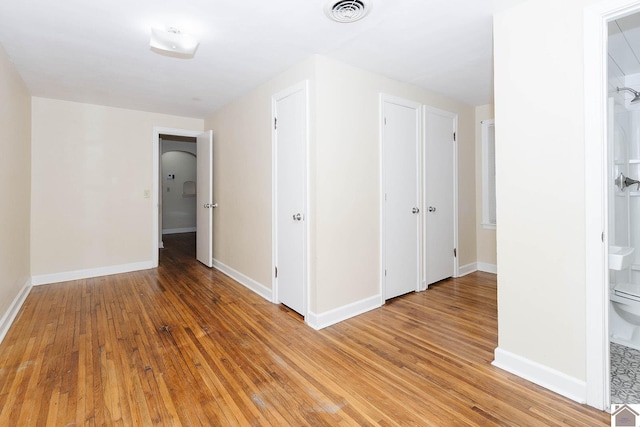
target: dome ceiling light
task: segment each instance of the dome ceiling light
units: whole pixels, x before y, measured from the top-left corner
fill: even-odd
[[[194,37],[188,34],[183,33],[178,29],[170,26],[167,30],[163,30],[152,28],[151,32],[150,47],[154,52],[165,55],[182,58],[192,58],[200,42]]]

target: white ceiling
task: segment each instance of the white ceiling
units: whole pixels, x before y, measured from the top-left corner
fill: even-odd
[[[372,11],[364,20],[350,24],[341,24],[328,20],[323,12],[325,0],[0,0],[0,40],[33,95],[38,96],[194,117],[203,117],[291,66],[317,53],[403,81],[412,83],[471,105],[482,105],[492,101],[492,13],[524,0],[372,0]],[[200,38],[200,45],[193,59],[180,59],[159,55],[149,49],[150,28],[176,27]]]
[[[609,72],[617,75],[626,76],[640,73],[640,14],[636,13],[610,22],[608,26],[609,34],[608,46],[609,56],[612,61],[613,70]]]

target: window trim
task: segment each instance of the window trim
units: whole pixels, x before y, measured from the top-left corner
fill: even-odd
[[[496,229],[497,222],[494,218],[493,222],[490,217],[489,194],[491,190],[489,181],[490,163],[489,152],[492,151],[494,156],[493,161],[493,170],[494,178],[493,182],[494,204],[496,200],[495,193],[495,119],[481,120],[482,132],[482,217],[481,226],[485,229]],[[493,136],[493,140],[490,140],[490,128],[494,128]],[[489,150],[491,143],[493,146],[493,150]],[[495,205],[493,209],[495,216]]]

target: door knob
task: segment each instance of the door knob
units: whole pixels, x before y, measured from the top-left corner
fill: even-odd
[[[217,208],[218,206],[218,204],[216,203],[209,206],[212,208]]]
[[[432,206],[431,205],[428,209],[429,212],[436,212],[436,208]]]
[[[299,213],[293,215],[293,220],[298,221],[300,221],[302,218],[301,214]]]
[[[419,208],[415,207],[412,209],[412,213],[415,214],[419,213],[420,209],[419,211]]]

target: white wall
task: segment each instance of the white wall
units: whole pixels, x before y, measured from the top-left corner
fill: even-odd
[[[15,309],[19,308],[21,298],[26,297],[30,274],[30,225],[29,221],[30,209],[31,179],[31,98],[29,92],[8,58],[4,48],[0,45],[0,123],[2,127],[0,134],[0,193],[3,197],[0,208],[0,341],[16,313]]]
[[[203,120],[34,97],[32,101],[32,145],[31,270],[33,276],[38,276],[152,262],[152,216],[154,212],[150,197],[146,199],[145,192],[153,189],[152,156],[154,126],[195,130],[203,130]]]
[[[310,82],[310,213],[310,312],[319,315],[380,295],[379,137],[379,96],[380,92],[403,97],[459,114],[459,160],[461,181],[473,184],[460,186],[460,265],[476,262],[475,207],[475,149],[474,109],[411,85],[402,83],[320,56],[314,56],[213,114],[206,122],[206,127],[214,130],[214,197],[219,206],[214,215],[214,257],[229,266],[266,287],[271,287],[271,95],[308,78]]]
[[[475,108],[475,133],[476,159],[475,163],[476,169],[475,183],[476,193],[476,223],[477,245],[477,260],[480,265],[495,267],[497,255],[496,248],[496,230],[482,227],[483,214],[482,167],[482,120],[494,119],[494,109],[492,104],[487,105],[479,106]]]
[[[271,149],[272,144],[271,99],[272,95],[306,79],[313,79],[315,60],[311,58],[282,73],[244,96],[212,114],[205,122],[205,128],[213,130],[214,138],[213,170],[214,180],[213,186],[214,200],[218,205],[214,212],[214,259],[239,272],[268,289],[272,287],[271,254],[272,250],[271,229],[272,200],[271,185],[272,176],[271,169],[272,162]]]
[[[560,1],[550,0],[530,0],[496,15],[494,21],[497,211],[497,232],[499,351],[526,361],[529,366],[551,374],[560,383],[575,383],[578,393],[586,377],[585,334],[585,190],[583,180],[585,169],[583,59],[583,9],[594,1],[582,0]]]
[[[459,182],[459,261],[461,266],[476,262],[475,201],[475,144],[474,109],[470,107],[409,84],[403,83],[338,62],[318,55],[317,64],[317,142],[313,161],[315,169],[315,264],[316,312],[320,314],[380,293],[380,213],[379,94],[383,93],[404,98],[458,114]]]

